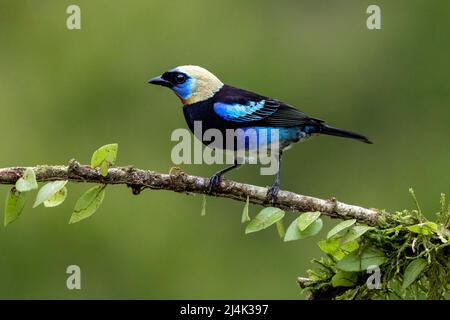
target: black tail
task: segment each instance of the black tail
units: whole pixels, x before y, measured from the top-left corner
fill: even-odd
[[[362,135],[352,132],[336,128],[323,124],[322,124],[320,128],[320,129],[319,133],[329,135],[353,139],[358,140],[365,143],[372,144],[372,142],[366,137]]]

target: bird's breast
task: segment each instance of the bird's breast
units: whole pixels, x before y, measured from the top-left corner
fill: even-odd
[[[217,129],[224,133],[227,128],[233,128],[229,125],[214,112],[213,106],[213,102],[207,101],[200,102],[189,105],[185,105],[183,108],[183,111],[185,118],[190,130],[194,133],[194,125],[197,124],[197,128],[201,126],[201,130],[202,134],[207,130],[212,129]]]

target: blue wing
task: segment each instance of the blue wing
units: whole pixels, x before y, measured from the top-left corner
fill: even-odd
[[[319,119],[309,117],[299,110],[278,100],[259,95],[245,90],[236,88],[226,85],[221,89],[214,98],[213,108],[215,113],[223,120],[232,122],[240,126],[252,125],[272,127],[289,127],[324,123]]]
[[[318,124],[323,122],[322,120],[308,117],[303,113],[295,108],[275,100],[261,100],[257,101],[249,101],[245,104],[241,103],[233,103],[215,102],[213,106],[215,113],[224,120],[245,125],[247,124],[263,126],[284,127],[301,126],[307,124]]]
[[[263,119],[271,115],[278,109],[276,105],[266,103],[266,100],[261,100],[259,101],[249,101],[245,104],[237,103],[230,103],[218,102],[214,103],[214,110],[219,116],[225,120],[229,121],[238,122],[249,122],[258,121]]]

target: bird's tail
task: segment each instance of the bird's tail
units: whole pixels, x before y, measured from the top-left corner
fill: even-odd
[[[341,129],[336,128],[323,124],[321,124],[319,131],[319,133],[328,135],[341,137],[354,139],[365,143],[372,144],[372,142],[366,137],[357,133]]]

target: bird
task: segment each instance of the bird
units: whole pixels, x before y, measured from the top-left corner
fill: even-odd
[[[308,116],[293,106],[276,99],[225,84],[211,72],[199,66],[191,65],[183,65],[171,69],[158,76],[148,80],[148,83],[169,88],[176,94],[181,101],[185,119],[190,130],[194,133],[194,121],[201,121],[203,132],[209,129],[216,129],[222,132],[230,129],[235,130],[240,129],[244,130],[253,129],[257,131],[277,129],[279,133],[278,139],[279,149],[277,153],[278,160],[275,180],[267,192],[267,201],[276,202],[280,188],[280,170],[283,151],[288,149],[294,143],[305,140],[312,136],[319,135],[327,135],[353,139],[369,144],[373,144],[366,136],[350,131],[337,128],[330,126],[320,119]],[[224,174],[242,165],[235,159],[233,165],[215,173],[210,177],[208,185],[208,192],[212,193],[221,182]],[[233,146],[235,153],[237,147]],[[204,144],[209,145],[204,140]],[[268,140],[268,144],[272,143]]]

